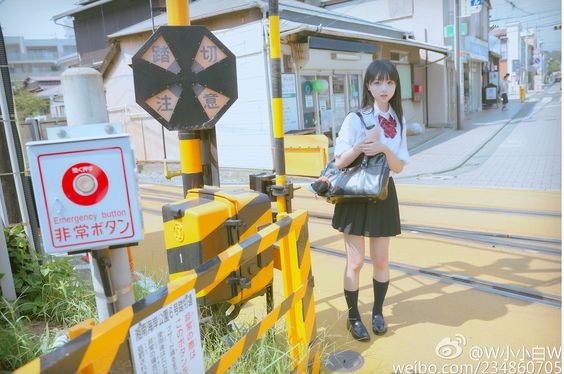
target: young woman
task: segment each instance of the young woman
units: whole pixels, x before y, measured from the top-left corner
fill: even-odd
[[[347,258],[344,280],[344,291],[348,309],[347,328],[355,339],[362,341],[370,340],[369,334],[361,319],[358,309],[359,274],[364,262],[365,252],[365,237],[369,237],[369,244],[373,273],[374,304],[372,312],[372,329],[375,334],[382,335],[387,331],[387,325],[383,317],[382,309],[389,282],[388,253],[390,237],[400,234],[400,222],[398,202],[393,180],[390,176],[388,187],[388,196],[386,200],[346,203],[336,203],[332,224],[335,229],[343,232]],[[386,155],[392,173],[400,173],[409,159],[406,140],[406,127],[403,121],[403,112],[401,103],[400,80],[398,72],[393,64],[386,60],[375,60],[367,67],[363,87],[362,114],[366,127],[355,113],[350,113],[344,120],[336,141],[335,154],[337,167],[342,168],[346,167],[364,154],[372,156],[382,152]],[[381,131],[375,131],[376,137],[366,138],[366,129],[374,126]]]

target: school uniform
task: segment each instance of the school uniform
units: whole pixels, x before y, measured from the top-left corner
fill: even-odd
[[[371,237],[384,237],[395,236],[401,234],[400,223],[399,206],[393,178],[390,177],[388,185],[388,197],[384,200],[360,202],[343,202],[335,204],[332,226],[339,231],[347,234]],[[403,132],[396,114],[390,105],[387,112],[383,112],[375,105],[372,110],[360,112],[367,126],[375,125],[380,131],[380,141],[385,145],[401,160],[408,163],[410,157],[407,147],[406,135],[407,129],[404,121]],[[335,157],[339,156],[353,147],[365,140],[366,130],[359,117],[354,113],[349,113],[344,120],[336,140],[335,151]],[[390,123],[392,117],[395,121],[395,129]],[[385,121],[379,121],[378,116],[384,117]],[[391,171],[391,175],[396,174]]]

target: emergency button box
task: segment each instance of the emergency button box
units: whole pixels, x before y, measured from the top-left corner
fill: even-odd
[[[249,190],[226,190],[218,188],[190,189],[185,199],[163,206],[164,235],[168,261],[170,278],[174,279],[183,276],[188,270],[192,270],[209,261],[231,246],[251,236],[263,227],[272,223],[271,203],[267,195]],[[241,264],[239,270],[232,273],[218,286],[209,292],[199,301],[206,304],[225,302],[237,304],[264,293],[266,287],[272,283],[273,271],[273,251],[270,249]]]
[[[30,142],[26,144],[30,171],[45,253],[51,254],[103,248],[111,246],[132,244],[142,240],[142,218],[138,201],[137,185],[134,156],[131,148],[129,136],[120,134],[109,136]]]

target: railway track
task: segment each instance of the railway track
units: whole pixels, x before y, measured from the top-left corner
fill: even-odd
[[[528,210],[512,209],[489,207],[478,207],[463,205],[450,204],[430,203],[410,202],[400,201],[400,207],[405,206],[425,208],[429,208],[446,209],[466,211],[486,213],[491,213],[519,215],[531,216],[550,217],[558,218],[561,217],[561,212],[553,211],[532,211]],[[312,200],[319,199],[314,195],[300,195],[293,198],[297,200],[301,199],[308,200]]]
[[[409,235],[419,235],[429,237],[439,237],[444,239],[476,243],[489,246],[493,248],[501,248],[535,254],[551,256],[561,256],[561,240],[550,238],[458,229],[409,224],[402,224],[402,231]],[[543,293],[537,291],[459,274],[397,262],[390,262],[390,268],[407,274],[429,278],[442,282],[460,285],[490,293],[525,301],[544,304],[555,307],[561,308],[561,296]],[[399,205],[427,208],[446,209],[473,211],[477,213],[504,214],[557,218],[561,217],[560,212],[533,212],[515,209],[505,209],[485,207],[473,207],[457,205],[408,202]],[[165,191],[141,186],[140,191],[143,200],[167,203],[176,201],[180,198],[180,194],[173,191]],[[345,258],[346,254],[342,251],[319,245],[312,241],[310,248],[314,252],[337,257]],[[309,215],[313,222],[329,225],[333,215],[310,210]],[[142,210],[157,214],[161,214],[157,209],[145,207]],[[300,196],[296,199],[310,199],[314,196]],[[370,264],[370,258],[366,256],[365,261]]]
[[[433,279],[442,282],[450,283],[481,290],[486,292],[526,301],[544,304],[559,308],[561,307],[561,297],[557,295],[542,293],[524,288],[510,286],[473,277],[470,277],[459,274],[419,267],[397,262],[390,262],[389,265],[391,269],[416,276],[420,276]],[[313,251],[336,257],[346,258],[346,254],[341,251],[318,245],[310,244],[310,249]],[[365,263],[370,263],[370,257],[365,257]]]
[[[549,238],[515,235],[498,233],[436,227],[430,226],[402,224],[402,232],[415,235],[422,235],[447,238],[452,239],[489,245],[496,248],[504,248],[525,251],[529,253],[537,253],[555,256],[561,256],[561,240]],[[331,215],[317,212],[309,212],[309,217],[320,220],[326,224],[330,224]]]

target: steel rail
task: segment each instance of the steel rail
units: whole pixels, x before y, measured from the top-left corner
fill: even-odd
[[[476,207],[461,205],[456,205],[433,203],[404,202],[403,202],[399,202],[399,206],[409,206],[426,208],[447,209],[493,213],[540,216],[555,217],[561,217],[561,212],[549,211],[532,211],[513,209],[486,207]],[[294,199],[317,199],[318,197],[312,194],[313,195],[304,195],[294,196]]]
[[[389,268],[412,275],[426,277],[443,282],[460,285],[499,295],[530,302],[540,303],[559,308],[561,307],[561,298],[557,295],[547,294],[524,288],[506,285],[500,283],[488,281],[483,279],[466,276],[460,274],[447,272],[426,268],[418,267],[402,263],[390,261]],[[336,257],[347,258],[344,252],[326,247],[310,244],[310,249],[316,252]],[[365,256],[364,263],[370,263],[370,257]]]
[[[409,225],[401,224],[402,230],[407,230],[414,234],[419,233],[426,235],[451,238],[466,241],[483,243],[498,247],[502,247],[514,250],[519,250],[529,252],[533,252],[556,256],[561,256],[561,250],[553,246],[541,245],[545,243],[561,246],[561,241],[548,238],[539,238],[490,232],[485,232],[455,229],[451,229],[434,227],[417,225]],[[331,220],[333,215],[315,212],[309,212],[309,217],[327,221]],[[522,243],[522,241],[527,241],[531,243]],[[497,238],[510,239],[508,240],[502,240]],[[535,245],[534,243],[541,243]],[[492,237],[497,239],[491,239]]]

